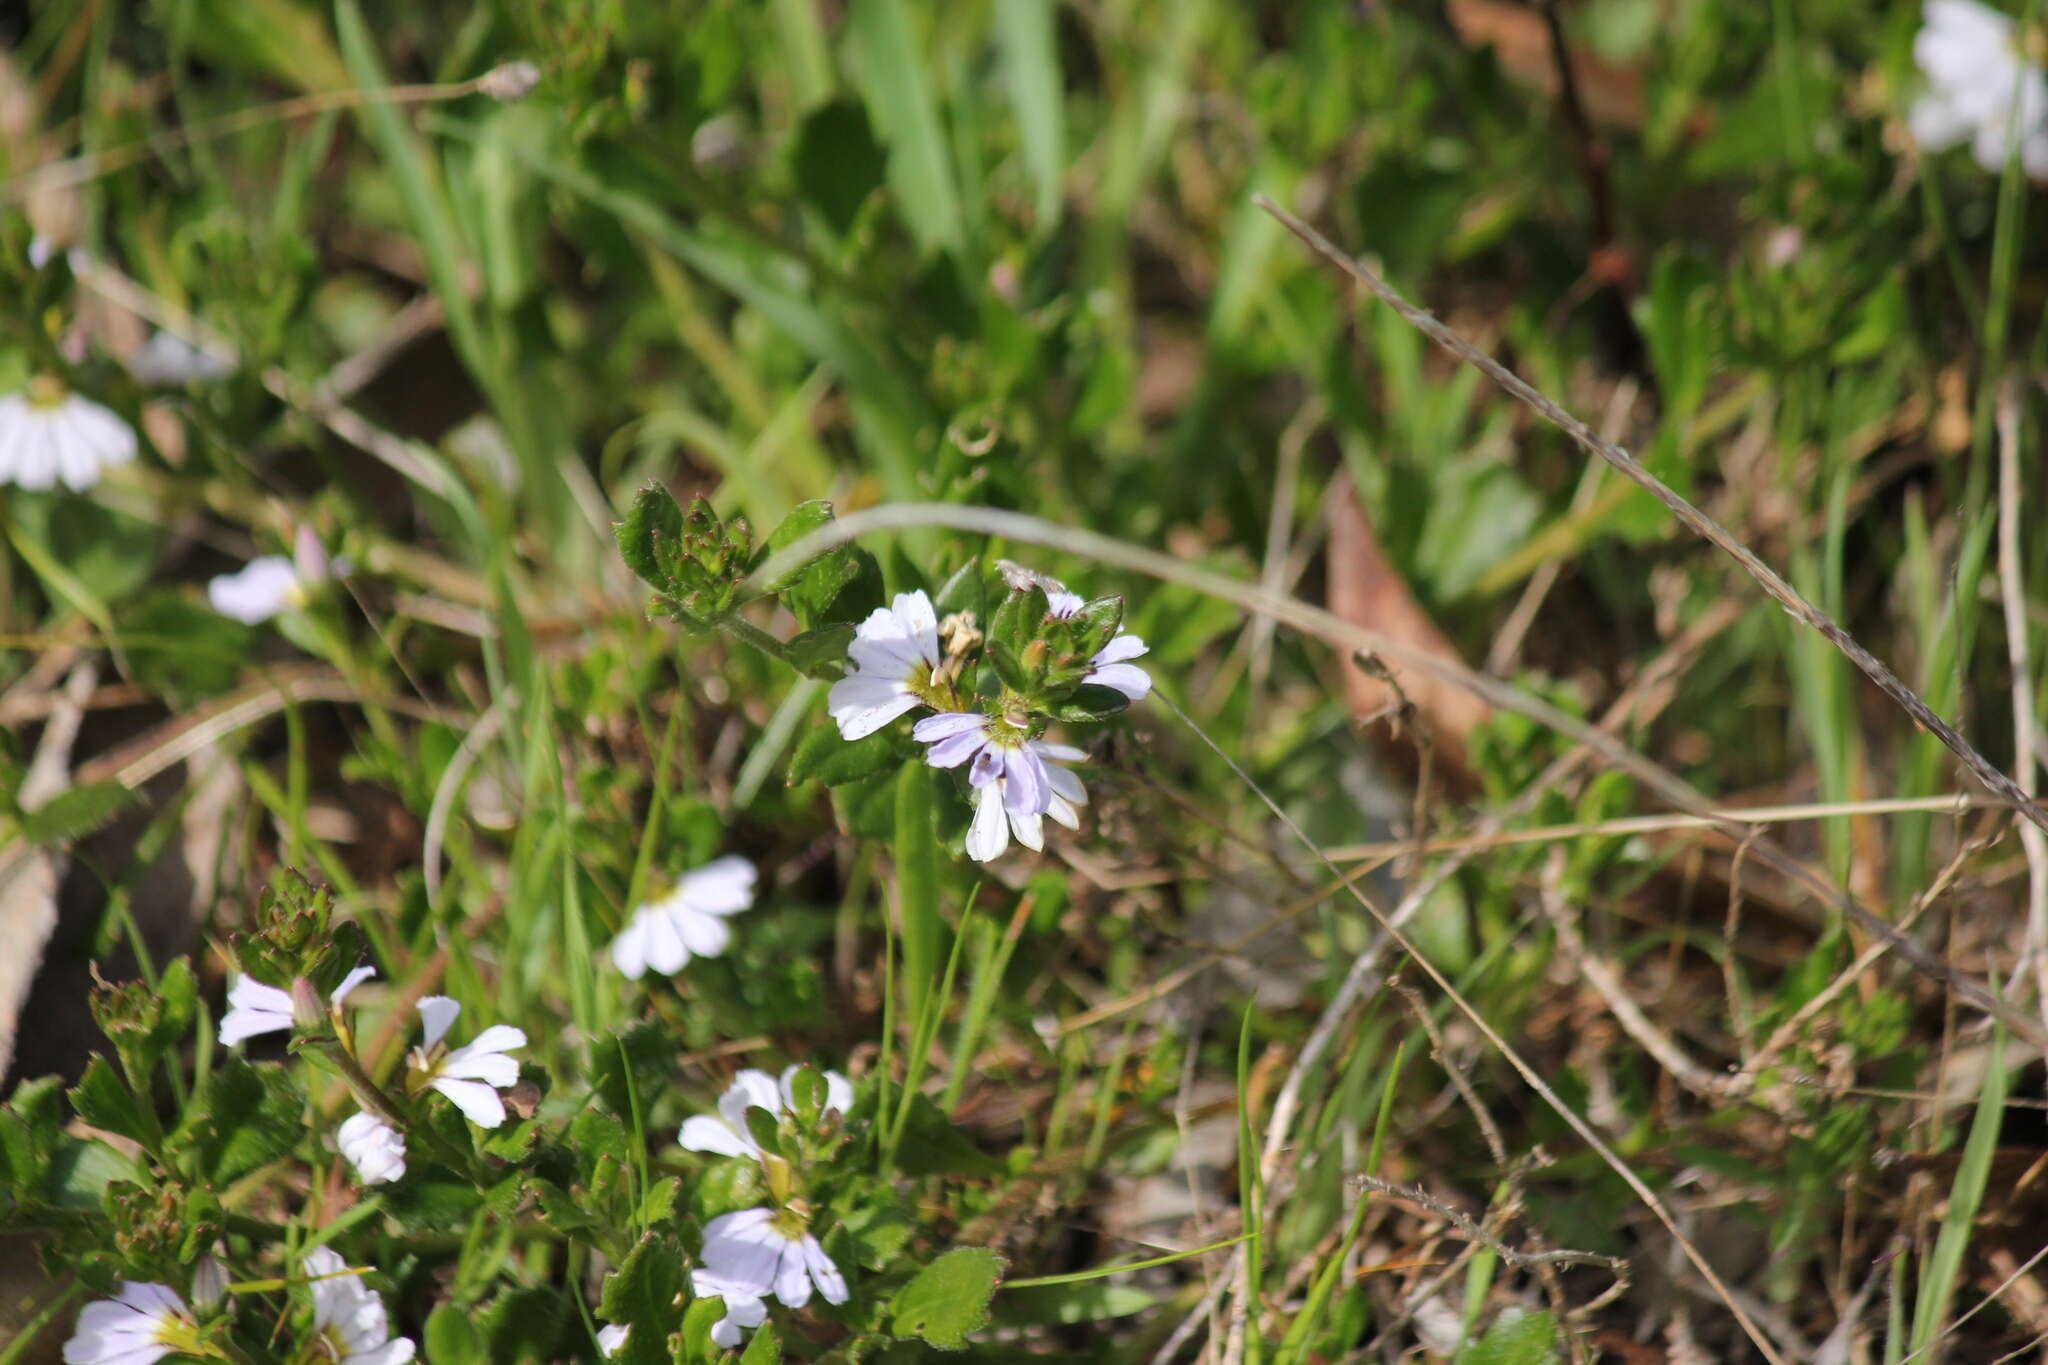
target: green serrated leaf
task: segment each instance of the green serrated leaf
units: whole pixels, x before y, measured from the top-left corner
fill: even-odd
[[[625,1344],[611,1359],[621,1365],[672,1365],[666,1342],[676,1323],[678,1301],[684,1286],[682,1247],[672,1238],[648,1232],[605,1281],[598,1312],[606,1321],[631,1328]]]
[[[1080,684],[1069,695],[1048,705],[1046,711],[1053,719],[1073,723],[1090,723],[1100,721],[1128,709],[1131,699],[1114,689],[1093,684]]]
[[[674,1216],[681,1192],[681,1183],[679,1178],[671,1176],[655,1182],[642,1199],[639,1217],[640,1225],[647,1226],[664,1222]]]
[[[468,1312],[451,1304],[442,1304],[434,1309],[427,1320],[424,1334],[427,1358],[436,1365],[479,1365],[486,1360],[484,1337],[472,1321]]]
[[[488,1345],[488,1359],[494,1362],[557,1360],[566,1354],[558,1349],[563,1330],[571,1316],[560,1294],[551,1289],[535,1286],[515,1290],[494,1301],[482,1315],[481,1326]],[[438,1364],[439,1358],[430,1353],[428,1358]]]
[[[778,1333],[773,1323],[764,1323],[754,1334],[740,1358],[740,1365],[778,1365],[782,1358]]]
[[[785,652],[791,663],[806,676],[834,682],[843,675],[843,663],[855,634],[854,627],[843,622],[824,625],[801,633],[786,643]]]
[[[139,1102],[126,1082],[104,1056],[94,1055],[88,1064],[78,1085],[68,1093],[74,1111],[89,1125],[130,1139],[144,1140],[152,1136],[151,1129],[145,1122]]]
[[[983,1153],[970,1142],[929,1097],[919,1094],[910,1098],[903,1139],[897,1154],[897,1168],[907,1176],[950,1175],[992,1175],[1001,1173],[1007,1168],[1001,1160]]]
[[[93,832],[109,823],[136,795],[119,781],[108,780],[68,788],[34,809],[23,813],[20,827],[23,838],[29,843],[42,846],[66,843]]]
[[[437,1167],[415,1175],[412,1170],[396,1184],[383,1188],[386,1210],[408,1231],[423,1233],[451,1233],[465,1230],[484,1205],[484,1194],[475,1184]]]
[[[1511,1308],[1504,1311],[1479,1341],[1471,1343],[1456,1356],[1456,1365],[1553,1365],[1562,1358],[1558,1346],[1555,1320],[1548,1311],[1526,1312]]]
[[[838,818],[849,833],[859,837],[881,840],[892,840],[894,829],[896,772],[892,768],[870,777],[832,787],[833,806]]]
[[[287,1069],[275,1064],[255,1065],[231,1057],[215,1070],[205,1096],[178,1132],[174,1145],[191,1153],[199,1172],[219,1189],[290,1151],[304,1134],[304,1097]]]
[[[622,557],[637,576],[663,594],[679,596],[683,590],[669,567],[669,557],[680,544],[684,529],[684,518],[682,510],[666,486],[650,483],[639,491],[624,521],[615,526],[615,535]]]
[[[897,1293],[891,1304],[890,1331],[898,1337],[916,1337],[941,1350],[963,1350],[970,1334],[987,1324],[989,1302],[1006,1265],[1002,1258],[987,1248],[955,1248],[931,1263]]]
[[[0,1185],[22,1200],[39,1199],[46,1187],[45,1181],[61,1138],[63,1085],[59,1077],[47,1076],[19,1083],[9,1101],[0,1108]]]
[[[664,1029],[654,1020],[641,1020],[619,1030],[592,1050],[592,1082],[607,1109],[616,1116],[632,1113],[632,1091],[644,1097],[654,1094],[673,1060],[673,1046]],[[627,1081],[630,1066],[631,1084]]]
[[[843,740],[834,724],[827,723],[814,728],[800,743],[790,760],[788,780],[791,785],[813,780],[835,787],[890,774],[917,755],[915,744],[898,728],[885,728],[856,741]]]

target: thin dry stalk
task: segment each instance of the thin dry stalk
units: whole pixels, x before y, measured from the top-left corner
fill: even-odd
[[[1546,859],[1540,879],[1540,901],[1556,933],[1560,951],[1609,1008],[1620,1027],[1671,1076],[1697,1096],[1716,1097],[1725,1087],[1725,1079],[1694,1061],[1669,1034],[1652,1022],[1627,990],[1616,967],[1591,951],[1579,930],[1576,916],[1563,889],[1565,850],[1557,848]]]
[[[1303,221],[1260,194],[1253,200],[1317,253],[1360,284],[1442,348],[1483,372],[1488,378],[1656,498],[1686,526],[1727,554],[1794,618],[1822,635],[1923,728],[1936,735],[1985,787],[2014,805],[2034,825],[2048,832],[2048,817],[2010,777],[2003,773],[1836,622],[1796,590],[1721,525],[1654,476],[1625,450],[1601,437],[1545,395],[1406,298]]]
[[[1770,1365],[1784,1365],[1784,1360],[1728,1285],[1682,1229],[1665,1203],[1571,1106],[1394,923],[1388,913],[1352,883],[1349,888],[1354,899],[1375,920],[1388,940],[1415,962],[1441,994],[1453,1005],[1551,1110],[1616,1173],[1665,1228],[1700,1278],[1713,1290]],[[1307,833],[1233,758],[1162,692],[1152,694],[1179,718],[1287,828],[1304,849],[1318,858],[1333,875],[1339,871]],[[1249,1262],[1242,1245],[1235,1280],[1239,1288],[1225,1360],[1230,1365],[1242,1359],[1244,1333],[1250,1306],[1243,1291]],[[1267,1161],[1277,1156],[1269,1136]]]
[[[2020,545],[2021,484],[2019,464],[2020,416],[2015,383],[2009,377],[2000,387],[1996,408],[1999,454],[1998,566],[2011,677],[2016,785],[2030,797],[2036,792],[2036,729],[2023,566]],[[2035,976],[2038,1008],[2048,1023],[2048,836],[2031,823],[2022,823],[2019,833],[2029,872],[2027,950]]]

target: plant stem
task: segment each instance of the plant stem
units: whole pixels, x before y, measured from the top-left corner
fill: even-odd
[[[783,643],[772,635],[736,614],[720,617],[717,623],[718,628],[733,638],[758,650],[793,668],[795,665]]]

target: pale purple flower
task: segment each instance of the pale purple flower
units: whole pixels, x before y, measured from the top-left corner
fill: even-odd
[[[507,1114],[497,1091],[518,1083],[518,1064],[505,1053],[528,1044],[523,1030],[507,1025],[491,1025],[468,1045],[447,1052],[441,1049],[442,1040],[461,1009],[459,1003],[445,996],[429,996],[418,1002],[424,1028],[423,1044],[413,1054],[410,1091],[432,1088],[443,1094],[479,1127],[490,1129],[502,1124]]]
[[[796,1108],[792,1082],[801,1068],[792,1065],[782,1073],[780,1080],[764,1071],[746,1068],[735,1075],[732,1084],[717,1102],[715,1114],[695,1115],[684,1121],[677,1139],[685,1149],[722,1155],[758,1157],[762,1154],[747,1126],[747,1109],[759,1107],[778,1118],[793,1117]],[[828,1070],[821,1073],[826,1087],[825,1113],[846,1113],[853,1105],[852,1084],[840,1073]]]
[[[966,840],[967,853],[978,861],[989,862],[1006,851],[1013,831],[1018,842],[1035,851],[1043,849],[1043,817],[1049,817],[1070,829],[1078,828],[1077,806],[1087,803],[1086,791],[1077,777],[1059,764],[1081,761],[1086,756],[1079,748],[1028,740],[1025,746],[1040,760],[1046,785],[1045,809],[1041,812],[1020,811],[1008,799],[1008,781],[1005,776],[977,789],[974,796],[975,812]]]
[[[848,654],[854,667],[829,690],[828,708],[845,740],[859,740],[925,702],[919,694],[941,662],[937,617],[932,602],[922,590],[896,595],[889,607],[875,609],[858,627]]]
[[[292,996],[289,991],[262,983],[243,974],[236,980],[228,995],[229,1009],[220,1022],[219,1040],[223,1046],[233,1046],[251,1037],[293,1028],[295,1015]],[[337,985],[330,999],[330,1008],[338,1008],[357,984],[376,974],[373,966],[362,966],[353,970]]]
[[[636,909],[631,920],[610,945],[610,954],[616,966],[627,978],[636,979],[650,969],[662,974],[673,974],[695,957],[714,957],[723,953],[731,938],[727,917],[752,906],[757,872],[752,864],[739,855],[727,855],[685,874],[667,896]]]
[[[310,1286],[314,1309],[314,1330],[321,1339],[321,1358],[347,1365],[400,1365],[414,1358],[416,1347],[411,1338],[391,1338],[386,1309],[381,1299],[364,1284],[360,1274],[345,1273],[350,1269],[339,1255],[326,1246],[309,1251],[302,1260],[302,1270],[313,1279]]]
[[[740,1294],[763,1298],[772,1295],[791,1308],[807,1305],[814,1289],[830,1304],[844,1303],[849,1295],[845,1281],[833,1262],[795,1214],[763,1207],[720,1215],[706,1226],[703,1256],[705,1274]]]
[[[757,1328],[766,1321],[767,1311],[764,1300],[745,1285],[726,1280],[701,1268],[692,1270],[692,1294],[699,1298],[720,1298],[727,1312],[715,1323],[710,1334],[714,1344],[729,1349],[740,1347],[743,1329]]]
[[[1007,782],[1010,809],[1041,814],[1046,808],[1047,783],[1043,761],[1017,728],[979,712],[950,712],[924,718],[913,728],[913,738],[930,746],[925,759],[931,767],[948,768],[968,764],[970,784],[978,788],[1004,778]]]
[[[197,1349],[196,1323],[183,1300],[166,1285],[123,1280],[115,1298],[89,1303],[79,1314],[73,1334],[62,1346],[62,1360],[68,1365],[150,1365],[175,1351],[188,1354]]]
[[[2002,171],[2011,149],[2010,136],[2020,138],[2020,160],[2029,178],[2048,179],[2048,76],[2022,53],[2016,24],[2010,17],[1975,0],[1926,0],[1923,11],[1924,26],[1915,37],[1913,53],[1930,86],[1908,111],[1908,125],[1916,140],[1930,150],[1940,150],[1968,140],[1976,160],[1989,171]]]
[[[355,1169],[361,1182],[366,1185],[388,1183],[402,1177],[405,1171],[406,1145],[402,1134],[378,1115],[366,1111],[359,1112],[343,1122],[337,1130],[336,1139],[339,1150]]]
[[[0,395],[0,484],[12,483],[29,490],[46,490],[61,484],[75,493],[92,488],[106,468],[131,462],[139,446],[133,429],[110,409],[66,390],[61,384],[45,378],[34,381],[26,392]]]

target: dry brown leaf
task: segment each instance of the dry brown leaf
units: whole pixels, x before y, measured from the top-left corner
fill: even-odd
[[[1349,478],[1340,475],[1328,490],[1327,608],[1349,623],[1377,631],[1420,650],[1462,663],[1454,645],[1434,624],[1387,555]],[[1462,782],[1467,778],[1466,745],[1471,734],[1490,714],[1488,706],[1469,692],[1437,679],[1411,673],[1397,675],[1393,681],[1414,709],[1412,723],[1425,734],[1438,772]],[[1349,656],[1342,663],[1347,694],[1354,715],[1363,720],[1389,716],[1401,705],[1394,688]]]
[[[1449,0],[1447,10],[1452,23],[1468,46],[1493,45],[1501,65],[1510,75],[1555,97],[1559,92],[1559,79],[1545,20],[1534,8],[1501,0]],[[1598,123],[1639,130],[1645,118],[1642,73],[1613,65],[1579,50],[1571,54],[1578,89],[1588,117]]]

